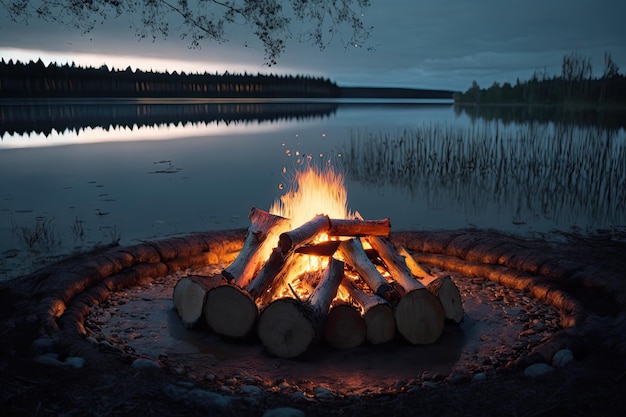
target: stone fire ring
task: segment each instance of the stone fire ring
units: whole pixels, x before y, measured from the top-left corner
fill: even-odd
[[[28,412],[34,405],[24,398],[34,390],[53,404],[39,404],[39,414],[54,413],[65,404],[58,394],[61,382],[69,402],[79,409],[103,394],[74,383],[77,375],[88,380],[106,375],[113,381],[101,387],[120,406],[110,415],[123,415],[138,404],[159,402],[158,409],[165,412],[179,406],[244,414],[250,411],[287,412],[278,407],[288,405],[315,415],[316,405],[333,403],[364,415],[375,415],[393,399],[398,415],[415,400],[423,404],[426,390],[434,401],[441,395],[469,396],[481,384],[480,390],[500,390],[502,377],[515,387],[535,375],[556,374],[568,367],[593,374],[593,370],[575,365],[601,349],[605,360],[618,365],[604,395],[622,391],[626,383],[623,370],[626,365],[626,242],[621,235],[585,239],[569,236],[558,243],[523,239],[495,232],[471,230],[394,232],[390,240],[407,248],[419,263],[450,274],[461,290],[466,313],[465,324],[447,329],[438,345],[428,348],[393,342],[391,346],[358,348],[354,353],[320,347],[297,361],[269,357],[256,342],[219,341],[207,331],[186,331],[190,337],[181,337],[184,348],[160,349],[158,345],[177,331],[170,299],[174,282],[188,272],[213,273],[233,261],[243,244],[245,229],[199,233],[126,247],[112,246],[73,257],[26,276],[0,283],[1,384],[9,388],[0,395],[0,408]],[[393,361],[412,359],[425,362],[422,372],[412,374]],[[519,402],[515,410],[530,413],[552,411],[550,407]],[[536,395],[542,396],[541,385],[557,377],[544,375],[532,381]],[[437,352],[448,350],[443,367],[429,366],[427,362],[437,362]],[[465,404],[455,405],[467,415],[483,413]],[[575,401],[553,405],[575,411]],[[623,410],[624,404],[620,401],[608,410]],[[492,399],[491,407],[507,408],[502,403]],[[453,405],[444,401],[438,406],[448,411]],[[486,327],[496,327],[496,331],[476,333]],[[161,315],[150,316],[156,308]],[[135,311],[128,310],[132,299]],[[136,320],[152,323],[141,326]]]

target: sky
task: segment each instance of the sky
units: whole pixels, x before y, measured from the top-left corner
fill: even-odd
[[[297,74],[326,77],[342,86],[388,86],[466,91],[475,79],[482,88],[498,83],[528,80],[534,74],[560,75],[563,56],[574,52],[591,59],[595,75],[601,75],[604,65],[604,54],[608,51],[622,73],[626,73],[626,32],[624,28],[625,0],[372,0],[372,5],[364,11],[364,24],[373,27],[367,44],[362,47],[346,47],[337,41],[322,51],[308,44],[288,39],[286,52],[280,57],[277,66],[264,66],[262,46],[243,25],[228,30],[229,42],[221,44],[204,43],[201,49],[188,49],[188,42],[172,32],[167,39],[137,40],[126,16],[108,20],[87,34],[56,24],[33,20],[27,23],[10,21],[7,10],[0,0],[0,55],[3,59],[38,60],[61,63],[74,62],[78,65],[88,65],[161,71],[265,73],[278,74]]]

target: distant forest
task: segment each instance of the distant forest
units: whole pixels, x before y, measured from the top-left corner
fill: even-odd
[[[227,72],[223,74],[190,74],[133,70],[129,67],[124,70],[109,69],[105,64],[99,68],[85,68],[67,64],[61,66],[54,64],[46,65],[40,60],[26,64],[2,59],[0,63],[0,98],[221,98],[337,98],[452,99],[453,91],[388,88],[341,88],[326,78],[295,75],[231,74]]]
[[[619,69],[609,53],[605,53],[604,60],[605,66],[601,77],[594,77],[590,58],[581,56],[577,52],[563,56],[561,74],[550,77],[545,74],[533,74],[530,80],[521,83],[519,78],[514,86],[507,82],[500,84],[496,81],[490,88],[481,88],[475,80],[465,93],[456,93],[453,98],[456,104],[532,104],[565,105],[626,106],[626,75],[619,73]]]
[[[26,64],[12,61],[7,62],[3,59],[0,63],[0,98],[34,97],[51,98],[67,97],[86,98],[109,98],[113,97],[138,98],[162,98],[171,97],[202,98],[233,98],[244,97],[248,98],[307,97],[336,97],[340,94],[337,85],[327,79],[302,76],[257,75],[217,74],[191,74],[172,72],[133,71],[129,66],[126,70],[109,69],[105,64],[99,68],[84,68],[66,64],[62,66],[51,64],[47,66],[40,60]]]

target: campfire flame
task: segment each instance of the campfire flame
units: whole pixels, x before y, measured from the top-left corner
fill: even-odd
[[[324,214],[332,218],[343,219],[351,218],[352,214],[348,209],[347,191],[344,184],[344,175],[329,162],[322,168],[310,162],[297,169],[286,193],[274,202],[269,211],[270,213],[291,219],[293,228],[297,228],[319,214]]]
[[[309,221],[317,215],[324,214],[331,218],[340,219],[354,218],[355,214],[348,209],[348,199],[342,172],[328,161],[324,166],[320,167],[309,159],[296,169],[285,194],[276,199],[269,209],[269,213],[291,219],[291,228],[296,228]],[[312,288],[310,284],[301,281],[302,272],[320,271],[328,265],[329,259],[316,256],[301,255],[301,264],[293,270],[287,284],[280,290],[275,292],[276,298],[293,294],[300,299],[306,299]],[[314,243],[317,243],[330,240],[327,235],[323,234],[318,237]],[[348,296],[344,291],[339,291],[337,298],[347,300]],[[283,173],[287,172],[285,167]]]

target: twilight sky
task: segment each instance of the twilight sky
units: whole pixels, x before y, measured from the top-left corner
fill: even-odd
[[[277,66],[263,67],[263,52],[260,44],[253,41],[245,27],[229,31],[230,42],[220,45],[205,42],[201,50],[190,50],[175,32],[165,39],[137,41],[125,15],[109,21],[85,35],[59,25],[33,20],[27,24],[10,22],[6,9],[0,3],[0,57],[7,59],[57,61],[96,66],[106,64],[111,67],[179,71],[294,73],[327,77],[343,86],[357,85],[466,90],[475,79],[484,88],[493,83],[528,79],[534,72],[559,75],[562,55],[573,52],[591,58],[595,75],[601,74],[604,67],[603,54],[608,50],[622,73],[626,72],[626,34],[624,27],[626,12],[626,1],[620,0],[386,0],[372,0],[372,6],[365,10],[365,24],[374,27],[368,45],[374,47],[373,52],[363,48],[345,48],[337,42],[321,52],[315,47],[290,40]]]

